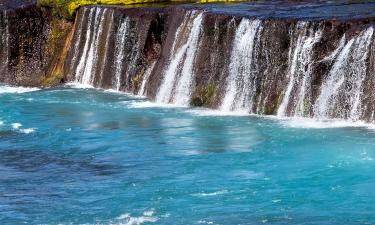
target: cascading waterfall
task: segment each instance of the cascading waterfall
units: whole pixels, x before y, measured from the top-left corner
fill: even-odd
[[[103,60],[101,65],[100,74],[100,79],[99,84],[103,84],[102,83],[104,76],[105,68],[105,64],[107,61],[108,54],[109,48],[109,43],[110,37],[112,33],[111,31],[113,27],[114,23],[113,24],[114,18],[114,12],[112,11],[111,10],[110,15],[109,23],[106,27],[107,29],[106,33],[105,42],[103,53]],[[98,54],[98,53],[96,53],[96,60],[97,62]]]
[[[115,76],[114,85],[113,85],[117,91],[119,91],[121,86],[121,76],[123,68],[122,63],[125,56],[125,46],[127,38],[127,33],[129,28],[129,24],[130,20],[127,16],[125,19],[121,21],[119,28],[117,32],[116,37],[115,64]]]
[[[96,11],[95,8],[91,8],[89,11],[87,26],[86,30],[85,43],[83,48],[83,52],[80,58],[77,66],[75,72],[75,81],[78,83],[82,81],[82,74],[85,68],[87,57],[89,47],[91,39],[91,29],[93,16],[95,16],[95,21],[97,17],[94,13]]]
[[[220,108],[223,111],[244,111],[248,112],[251,111],[253,101],[256,91],[256,74],[253,67],[253,58],[257,56],[255,49],[257,39],[257,34],[260,34],[261,26],[261,20],[256,20],[242,19],[237,30],[235,35],[229,68],[229,75],[227,79],[227,83],[225,96]]]
[[[179,27],[176,33],[175,40],[171,53],[171,56],[169,64],[167,68],[164,72],[164,78],[156,96],[156,101],[163,103],[173,103],[179,105],[189,105],[192,90],[194,74],[193,69],[194,62],[199,44],[199,41],[202,28],[203,13],[197,13],[196,11],[192,11]],[[181,47],[176,49],[177,43],[185,33],[188,33],[188,37]]]
[[[77,37],[72,49],[73,54],[70,66],[70,71],[74,71],[74,69],[77,65],[76,64],[77,59],[79,55],[81,45],[80,47],[83,29],[83,23],[85,16],[87,12],[87,8],[83,8],[82,11],[78,11],[78,13],[77,17],[78,21],[76,21],[76,25],[77,27],[75,30],[76,35],[77,33]],[[82,15],[79,14],[83,13],[82,14]],[[90,12],[91,14],[91,11]]]
[[[86,35],[86,39],[82,55],[79,62],[77,67],[75,76],[76,78],[76,82],[83,84],[92,84],[93,78],[97,68],[98,52],[98,48],[103,29],[104,19],[108,10],[106,9],[98,8],[90,8],[90,12],[88,21],[88,25]]]
[[[141,22],[126,15],[115,18],[113,9],[98,7],[85,7],[79,11],[70,55],[72,63],[68,67],[74,73],[76,82],[91,85],[125,91],[136,90],[138,95],[154,95],[155,100],[160,103],[171,103],[184,106],[189,105],[194,92],[194,99],[215,98],[222,95],[222,100],[210,99],[209,103],[205,102],[202,106],[213,107],[217,106],[219,110],[252,113],[276,113],[281,117],[313,117],[321,119],[338,118],[342,119],[359,120],[371,114],[372,109],[365,100],[371,94],[363,91],[372,88],[363,82],[373,79],[367,75],[373,70],[368,66],[373,63],[369,57],[374,35],[373,26],[363,30],[338,32],[328,29],[331,24],[325,22],[303,21],[295,23],[287,23],[276,29],[273,22],[254,19],[243,18],[238,25],[234,18],[225,20],[225,28],[220,27],[222,20],[212,21],[210,16],[205,20],[205,14],[195,10],[187,12],[183,20],[176,30],[173,42],[165,42],[161,52],[170,52],[168,62],[162,56],[152,55],[152,61],[148,61],[149,48],[148,35],[156,35],[152,32],[166,32],[144,29]],[[205,85],[213,80],[214,93],[206,93]],[[217,89],[218,79],[226,80],[223,93],[217,93],[223,89]],[[211,60],[205,65],[199,63],[197,57]],[[335,45],[328,44],[326,36],[332,37]],[[215,48],[215,52],[204,52],[210,48]],[[269,38],[272,34],[281,35],[276,38]],[[270,42],[274,40],[278,41],[277,46]],[[206,43],[211,37],[214,43]],[[161,75],[155,73],[163,68]],[[203,32],[203,26],[210,26]],[[159,87],[155,86],[161,78]],[[163,37],[166,33],[157,33]],[[209,29],[215,32],[205,32]]]
[[[374,31],[374,27],[370,27],[362,32],[356,37],[348,41],[344,47],[341,50],[336,59],[332,68],[322,86],[314,108],[315,117],[323,119],[334,117],[336,118],[349,119],[353,121],[360,119],[360,112],[362,89],[363,82],[366,76],[366,62],[369,52],[369,47],[371,43]]]
[[[118,18],[113,17],[115,10],[99,7],[91,7],[80,10],[79,13],[76,26],[74,43],[71,48],[72,56],[70,66],[69,64],[70,71],[74,71],[72,76],[75,78],[76,83],[98,87],[108,87],[118,91],[123,90],[125,86],[127,91],[131,90],[132,80],[130,79],[139,74],[139,70],[138,65],[144,63],[142,53],[140,49],[140,38],[136,32],[129,32],[133,29],[138,29],[142,25],[137,23],[131,26],[130,17]],[[113,45],[115,51],[110,51]],[[106,77],[110,74],[110,80]]]
[[[311,82],[312,68],[313,47],[320,39],[322,35],[322,31],[320,30],[315,31],[309,22],[298,22],[295,32],[292,32],[292,36],[298,35],[295,44],[291,44],[289,55],[289,70],[288,74],[289,78],[289,82],[284,94],[282,101],[278,109],[277,115],[281,117],[286,116],[288,107],[292,107],[292,111],[289,115],[302,116],[308,116],[309,112],[306,106],[311,103],[310,86]]]
[[[125,75],[125,84],[128,86],[130,86],[130,82],[131,82],[129,79],[130,75],[135,73],[136,72],[138,68],[137,67],[138,60],[140,59],[141,50],[140,49],[139,43],[133,43],[131,44],[130,55],[127,56],[130,58],[130,62],[128,64]]]
[[[99,8],[96,13],[94,27],[92,40],[90,46],[88,50],[87,58],[85,64],[85,68],[82,76],[81,83],[86,84],[92,84],[92,79],[96,69],[97,65],[97,59],[98,53],[97,55],[100,37],[102,33],[104,20],[104,16],[107,9],[103,10]]]
[[[145,96],[147,94],[146,91],[146,86],[150,77],[151,74],[155,66],[156,62],[153,62],[149,68],[145,71],[142,82],[141,86],[138,92],[138,95],[143,96]]]

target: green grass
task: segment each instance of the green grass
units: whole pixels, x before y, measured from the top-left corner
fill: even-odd
[[[82,6],[89,5],[128,5],[135,4],[150,3],[154,3],[183,2],[205,3],[212,2],[229,2],[240,1],[238,0],[38,0],[38,4],[41,6],[54,8],[55,12],[63,16],[72,17],[77,9]]]

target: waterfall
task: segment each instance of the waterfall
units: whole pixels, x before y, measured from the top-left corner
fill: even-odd
[[[290,46],[289,59],[288,58],[289,66],[289,73],[288,71],[289,82],[281,103],[278,109],[277,115],[281,117],[286,116],[288,107],[291,105],[293,111],[289,114],[297,116],[308,116],[309,110],[305,108],[311,103],[311,98],[309,91],[311,82],[313,49],[314,45],[321,39],[322,31],[320,30],[315,31],[309,22],[298,22],[295,32],[292,32],[292,36],[298,35],[297,41]]]
[[[84,71],[81,82],[84,84],[92,84],[92,79],[96,69],[97,64],[98,53],[97,55],[100,37],[102,33],[104,20],[105,16],[104,16],[107,9],[102,10],[100,7],[97,11],[95,18],[94,29],[92,35],[93,35],[90,47],[89,48]]]
[[[75,72],[75,78],[77,83],[79,83],[81,81],[82,77],[82,75],[81,75],[84,69],[86,63],[86,59],[90,42],[91,40],[91,29],[92,23],[91,25],[92,19],[92,18],[94,15],[95,8],[91,8],[88,16],[88,20],[87,24],[84,48],[83,47],[83,52],[80,59]]]
[[[346,37],[345,34],[344,34],[340,41],[338,46],[330,55],[326,57],[322,60],[320,61],[323,62],[331,62],[336,59],[337,56],[342,50],[345,46],[346,41]]]
[[[244,111],[248,112],[252,110],[253,98],[255,97],[256,89],[256,74],[253,67],[253,59],[257,54],[254,52],[257,39],[257,34],[260,34],[261,26],[261,20],[256,20],[242,19],[236,31],[233,46],[229,68],[229,75],[227,79],[226,93],[220,108],[223,111]]]
[[[138,95],[143,96],[145,96],[147,94],[146,91],[146,85],[148,82],[150,76],[156,63],[157,62],[153,62],[150,67],[146,70],[144,75],[143,78],[141,86],[138,92]]]
[[[203,14],[201,13],[197,14],[195,10],[187,16],[177,30],[168,66],[164,73],[164,78],[156,96],[156,101],[163,103],[174,103],[180,105],[188,105],[190,100],[192,90],[194,74],[193,67],[199,43],[202,26]],[[185,34],[185,31],[188,35],[188,37],[184,43],[180,47],[176,49],[177,45]]]
[[[110,14],[109,24],[105,27],[107,27],[105,41],[103,58],[101,66],[100,75],[100,79],[99,84],[102,85],[102,82],[104,77],[105,67],[107,60],[109,48],[110,37],[112,33],[111,31],[113,28],[114,15],[114,11],[111,11]],[[98,55],[98,53],[96,53],[96,58]]]
[[[77,28],[75,30],[77,37],[73,46],[72,53],[73,51],[73,54],[70,66],[70,71],[74,71],[75,65],[76,67],[76,62],[79,55],[80,49],[81,46],[80,46],[83,29],[83,23],[85,16],[87,12],[87,8],[83,8],[82,11],[78,11],[76,24]],[[82,15],[80,15],[81,13]]]
[[[71,50],[72,57],[70,67],[74,74],[75,82],[77,83],[99,87],[112,88],[119,91],[124,86],[131,91],[131,77],[138,75],[139,70],[138,66],[144,63],[143,52],[140,46],[142,44],[141,39],[141,35],[136,32],[129,32],[133,29],[141,29],[142,24],[137,22],[131,27],[130,17],[118,18],[114,17],[115,10],[99,7],[91,7],[80,10],[76,23],[75,38]]]
[[[116,39],[115,44],[116,42],[115,57],[115,78],[114,85],[116,90],[119,91],[121,86],[121,76],[123,67],[122,63],[125,55],[125,46],[127,37],[127,33],[129,28],[129,22],[130,22],[128,17],[125,18],[125,19],[121,21],[119,28],[116,35]]]
[[[217,107],[222,111],[229,111],[272,114],[277,110],[278,117],[313,117],[321,119],[335,118],[355,120],[363,119],[367,121],[373,109],[368,100],[373,94],[371,85],[364,82],[373,80],[369,65],[373,65],[370,52],[374,35],[374,27],[357,31],[361,26],[350,26],[333,24],[319,21],[309,21],[289,22],[242,18],[240,22],[236,19],[230,18],[225,20],[207,17],[205,13],[196,10],[187,11],[177,29],[156,28],[146,28],[141,20],[132,19],[126,14],[116,17],[118,11],[101,7],[84,7],[78,11],[75,29],[74,40],[70,51],[71,63],[68,68],[75,76],[75,82],[124,91],[136,91],[138,95],[148,95],[160,103],[171,103],[184,106],[189,105],[193,92],[200,99],[209,95],[213,98],[223,97],[202,105],[210,107]],[[214,94],[202,92],[208,81],[219,85]],[[147,36],[158,37],[157,51],[151,52]],[[157,24],[162,21],[154,17],[150,24]],[[162,68],[161,76],[154,76],[153,71],[158,71]],[[152,61],[148,61],[149,53],[153,54]],[[160,77],[159,89],[153,90],[158,83]],[[5,24],[1,24],[0,30],[4,31]],[[3,47],[0,53],[4,58]],[[169,39],[159,41],[160,37]],[[2,34],[2,43],[6,42]],[[223,90],[222,96],[217,92]],[[206,63],[200,62],[207,59]]]
[[[139,43],[133,39],[131,39],[135,42],[131,42],[131,47],[130,52],[128,52],[129,55],[128,56],[130,60],[131,61],[127,63],[127,66],[125,76],[125,83],[127,87],[130,87],[131,85],[131,81],[129,80],[130,76],[135,74],[136,73],[138,68],[137,66],[140,59],[140,55],[142,54],[140,48]],[[136,37],[137,40],[140,37]]]
[[[358,35],[347,42],[338,55],[326,79],[322,85],[321,90],[314,107],[314,113],[315,117],[323,119],[332,117],[345,119],[349,119],[353,121],[359,120],[361,115],[361,99],[363,82],[366,76],[366,69],[367,71],[366,61],[369,53],[369,49],[372,39],[374,31],[374,27],[370,27]]]
[[[75,77],[77,82],[84,84],[92,84],[95,73],[96,73],[98,57],[98,48],[100,41],[101,36],[103,32],[103,26],[107,10],[108,9],[104,9],[95,7],[96,8],[90,8],[90,12],[88,21],[88,25],[86,33],[86,39],[82,55],[78,64],[76,71]]]

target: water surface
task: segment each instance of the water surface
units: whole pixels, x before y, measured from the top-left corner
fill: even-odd
[[[375,133],[372,129],[333,122],[319,123],[307,120],[288,120],[251,116],[221,115],[217,112],[206,110],[155,105],[140,97],[92,89],[77,89],[66,87],[48,90],[26,89],[4,86],[0,86],[0,224],[233,224],[375,224]]]

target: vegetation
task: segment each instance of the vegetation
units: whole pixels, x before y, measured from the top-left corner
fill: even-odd
[[[212,82],[210,82],[206,85],[201,85],[197,87],[191,101],[191,105],[199,107],[203,107],[201,106],[208,107],[213,106],[216,94],[217,89],[216,85]]]
[[[79,7],[87,5],[129,5],[134,4],[153,3],[157,3],[180,2],[193,2],[197,3],[218,2],[228,2],[239,1],[237,0],[185,0],[187,1],[181,0],[38,0],[38,5],[46,7],[50,7],[54,9],[56,13],[65,16],[72,17],[75,12]]]

